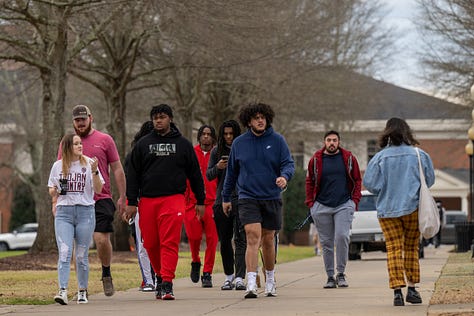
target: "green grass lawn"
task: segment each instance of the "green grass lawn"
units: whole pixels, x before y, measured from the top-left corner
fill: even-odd
[[[37,304],[41,305],[54,303],[52,298],[56,293],[58,288],[57,281],[57,270],[43,271],[27,270],[29,271],[0,271],[0,304],[14,305],[17,304]],[[141,282],[141,277],[138,265],[138,261],[135,256],[130,262],[124,263],[112,263],[112,273],[114,280],[114,285],[116,290],[121,291],[133,288],[138,288]],[[292,246],[280,245],[278,252],[278,263],[289,262],[314,256],[313,247],[309,246]],[[89,287],[88,292],[92,294],[103,292],[101,281],[101,268],[99,263],[94,263],[90,265]],[[176,278],[189,277],[191,258],[190,252],[180,252],[176,274]],[[72,269],[71,274],[69,291],[72,293],[76,290],[77,282],[75,273]],[[221,273],[223,272],[220,254],[218,252],[215,263],[214,273]],[[0,252],[0,256],[13,255],[19,255],[26,252],[7,251],[9,252]],[[202,258],[205,253],[201,253]]]
[[[12,251],[4,251],[0,252],[0,259],[3,258],[12,256],[16,256],[25,254],[28,252],[25,250],[16,250]]]

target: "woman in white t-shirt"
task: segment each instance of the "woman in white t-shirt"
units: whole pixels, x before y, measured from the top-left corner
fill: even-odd
[[[52,198],[56,240],[59,254],[58,265],[58,273],[59,291],[54,300],[63,305],[68,304],[67,290],[69,279],[72,251],[75,244],[75,253],[76,269],[79,289],[77,303],[88,303],[87,293],[89,272],[88,252],[95,226],[94,193],[101,193],[104,181],[98,169],[98,162],[96,158],[89,158],[82,154],[82,143],[80,137],[74,134],[66,134],[61,141],[62,158],[53,164],[48,182],[49,192]]]

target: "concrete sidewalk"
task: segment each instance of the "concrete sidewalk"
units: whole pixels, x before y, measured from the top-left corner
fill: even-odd
[[[72,300],[68,306],[61,306],[57,304],[44,306],[0,306],[0,315],[4,314],[45,316],[64,315],[72,316],[115,315],[113,316],[158,314],[167,315],[265,315],[364,315],[428,315],[436,315],[440,312],[448,312],[450,308],[457,308],[458,313],[460,307],[447,305],[439,305],[431,312],[432,307],[428,305],[435,283],[449,255],[450,246],[443,246],[437,249],[425,248],[425,259],[421,260],[422,281],[419,288],[424,304],[399,307],[392,306],[393,292],[388,287],[388,280],[386,268],[386,254],[381,252],[364,253],[362,260],[349,262],[346,272],[349,288],[323,289],[326,278],[321,257],[315,257],[290,263],[277,265],[276,273],[278,297],[264,297],[262,287],[258,299],[243,299],[244,291],[221,291],[220,286],[223,280],[223,274],[213,275],[214,288],[208,289],[201,288],[199,284],[194,284],[187,278],[175,280],[174,285],[175,301],[166,301],[156,300],[153,293],[144,293],[134,289],[117,293],[111,297],[106,297],[102,294],[94,295],[89,298],[89,304],[78,305]],[[462,306],[464,310],[474,307],[474,306]]]

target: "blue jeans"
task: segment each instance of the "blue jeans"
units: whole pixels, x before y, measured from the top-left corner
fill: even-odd
[[[88,285],[89,270],[88,253],[90,243],[91,243],[95,226],[95,214],[94,205],[89,206],[77,205],[71,206],[57,206],[55,221],[55,228],[56,240],[59,254],[58,265],[58,275],[59,287],[67,289],[70,275],[70,266],[74,241],[76,247],[75,251],[76,269],[78,284],[79,289],[87,289]]]

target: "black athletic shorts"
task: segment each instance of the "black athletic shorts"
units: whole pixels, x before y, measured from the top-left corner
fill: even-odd
[[[103,199],[95,201],[95,213],[96,221],[95,232],[113,232],[113,226],[112,224],[114,219],[114,215],[116,208],[114,202],[109,198]]]
[[[269,230],[280,230],[282,222],[282,199],[268,200],[242,199],[238,199],[238,208],[239,218],[242,225],[250,224],[255,223],[261,223],[262,228]]]

